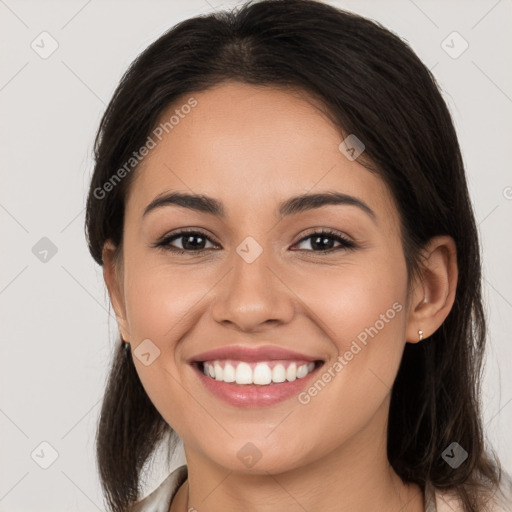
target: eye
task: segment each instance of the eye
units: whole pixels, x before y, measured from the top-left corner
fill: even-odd
[[[184,230],[165,237],[152,246],[179,254],[194,253],[200,253],[208,249],[205,245],[210,242],[214,247],[216,245],[209,236],[201,231],[195,230]],[[304,249],[298,249],[308,252],[333,252],[340,249],[344,249],[348,250],[356,248],[356,244],[338,232],[330,229],[323,229],[313,232],[307,236],[302,238],[296,245],[310,240],[309,245],[314,250]],[[179,240],[182,247],[176,247],[173,243]],[[340,243],[338,247],[332,247],[332,241]]]
[[[299,241],[298,245],[306,241],[310,240],[309,245],[312,248],[321,250],[314,250],[311,252],[332,252],[341,249],[355,249],[356,244],[338,232],[330,229],[321,229],[323,230],[313,232]],[[337,248],[332,246],[331,240],[339,242],[340,246]]]
[[[154,245],[154,247],[158,247],[181,254],[196,252],[201,252],[206,250],[205,243],[209,242],[212,243],[212,240],[207,235],[200,231],[194,230],[187,230],[178,232],[170,236],[165,237]],[[182,249],[171,244],[181,239]]]

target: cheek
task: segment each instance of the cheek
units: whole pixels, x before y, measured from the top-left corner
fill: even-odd
[[[303,403],[310,401],[312,408],[318,407],[318,413],[323,414],[318,404],[323,403],[330,412],[332,420],[339,421],[340,426],[350,428],[345,411],[353,411],[354,426],[375,412],[391,390],[401,359],[405,343],[407,283],[407,272],[405,262],[401,253],[388,254],[382,253],[371,261],[360,259],[334,269],[323,270],[307,281],[297,293],[301,297],[307,297],[307,305],[323,331],[320,335],[328,337],[334,353],[333,358],[326,364],[320,377],[322,381],[304,397]]]
[[[400,283],[400,277],[389,272],[383,276],[376,276],[370,269],[358,275],[347,277],[340,285],[341,293],[331,297],[326,301],[325,309],[328,313],[329,326],[336,340],[336,345],[341,353],[349,350],[355,341],[368,352],[384,352],[401,345],[400,334],[404,329],[403,317],[406,283]]]
[[[370,348],[370,339],[381,340],[373,344],[370,349],[380,351],[393,344],[398,334],[403,333],[405,305],[407,289],[407,273],[404,258],[398,253],[387,256],[383,254],[371,258],[356,258],[336,267],[326,268],[316,271],[314,269],[309,272],[310,278],[294,284],[297,294],[301,297],[318,320],[318,324],[322,328],[341,354],[348,350],[354,340],[359,340],[361,345]],[[403,345],[400,335],[395,345]]]
[[[191,267],[184,269],[161,265],[153,266],[147,262],[140,265],[134,265],[126,271],[128,285],[125,290],[126,300],[126,311],[131,334],[136,344],[146,338],[154,339],[168,344],[181,335],[188,318],[204,295],[207,288],[207,283],[199,271],[194,271]]]
[[[178,268],[168,265],[153,265],[151,259],[139,259],[132,257],[125,267],[125,290],[126,310],[135,364],[141,382],[151,400],[169,424],[179,427],[184,418],[197,413],[195,402],[184,392],[181,384],[184,358],[182,338],[194,330],[207,302],[207,293],[218,279],[217,273],[210,277],[192,266]],[[143,347],[149,347],[151,363],[146,365],[143,358],[138,359]]]

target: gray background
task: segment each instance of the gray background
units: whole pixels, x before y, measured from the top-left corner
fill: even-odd
[[[85,199],[92,166],[92,140],[101,116],[124,70],[139,52],[177,21],[239,3],[209,0],[177,1],[42,1],[0,0],[0,35],[3,52],[0,57],[1,161],[0,216],[1,225],[0,304],[1,323],[0,486],[0,511],[81,511],[104,510],[94,456],[94,435],[108,364],[118,328],[111,314],[101,272],[88,253],[83,232]],[[512,298],[510,221],[512,207],[511,144],[512,138],[511,1],[371,1],[359,0],[328,2],[377,20],[407,40],[438,79],[455,121],[463,151],[483,247],[486,307],[489,313],[489,353],[483,388],[486,432],[508,472],[512,472],[512,449],[509,442],[512,422],[512,348],[510,343]],[[147,493],[171,470],[158,464],[147,480]],[[451,32],[457,31],[470,47],[456,59],[464,42]],[[39,55],[50,50],[53,39],[59,46],[47,59]],[[52,36],[39,36],[44,30]]]

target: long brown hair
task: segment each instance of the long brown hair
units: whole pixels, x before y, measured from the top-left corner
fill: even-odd
[[[444,323],[428,340],[418,344],[407,344],[392,391],[388,435],[388,459],[402,480],[445,489],[456,488],[468,512],[483,511],[485,490],[500,482],[499,464],[486,453],[479,401],[486,327],[481,294],[481,270],[479,242],[459,145],[450,114],[432,74],[404,41],[377,23],[315,0],[267,0],[246,3],[233,10],[200,16],[180,22],[148,47],[130,66],[113,95],[100,124],[95,145],[95,166],[87,202],[86,231],[90,252],[98,264],[102,265],[102,246],[108,238],[122,251],[124,201],[137,166],[108,190],[104,186],[146,140],[163,110],[180,97],[232,79],[259,85],[296,87],[322,100],[334,122],[347,133],[355,133],[364,142],[368,168],[379,174],[391,189],[401,218],[404,250],[409,271],[417,270],[419,249],[433,236],[447,234],[456,240],[459,275],[455,303]],[[130,354],[119,343],[114,354],[97,431],[97,458],[102,486],[111,512],[123,512],[140,497],[141,468],[167,433],[170,452],[178,437],[159,414],[142,387]],[[456,469],[449,466],[441,454],[454,441],[468,453],[468,459]]]

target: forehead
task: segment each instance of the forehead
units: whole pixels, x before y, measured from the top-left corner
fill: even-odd
[[[156,128],[160,128],[160,140],[154,136],[156,143],[137,170],[127,200],[127,208],[141,212],[155,196],[169,190],[178,190],[217,197],[226,205],[227,215],[238,215],[243,208],[262,208],[268,202],[268,206],[289,196],[330,189],[356,196],[372,204],[374,209],[392,209],[392,200],[386,185],[378,175],[370,172],[356,161],[351,161],[340,152],[339,146],[344,136],[325,114],[321,103],[306,94],[280,88],[257,86],[236,82],[227,82],[201,92],[185,94],[162,113]]]

